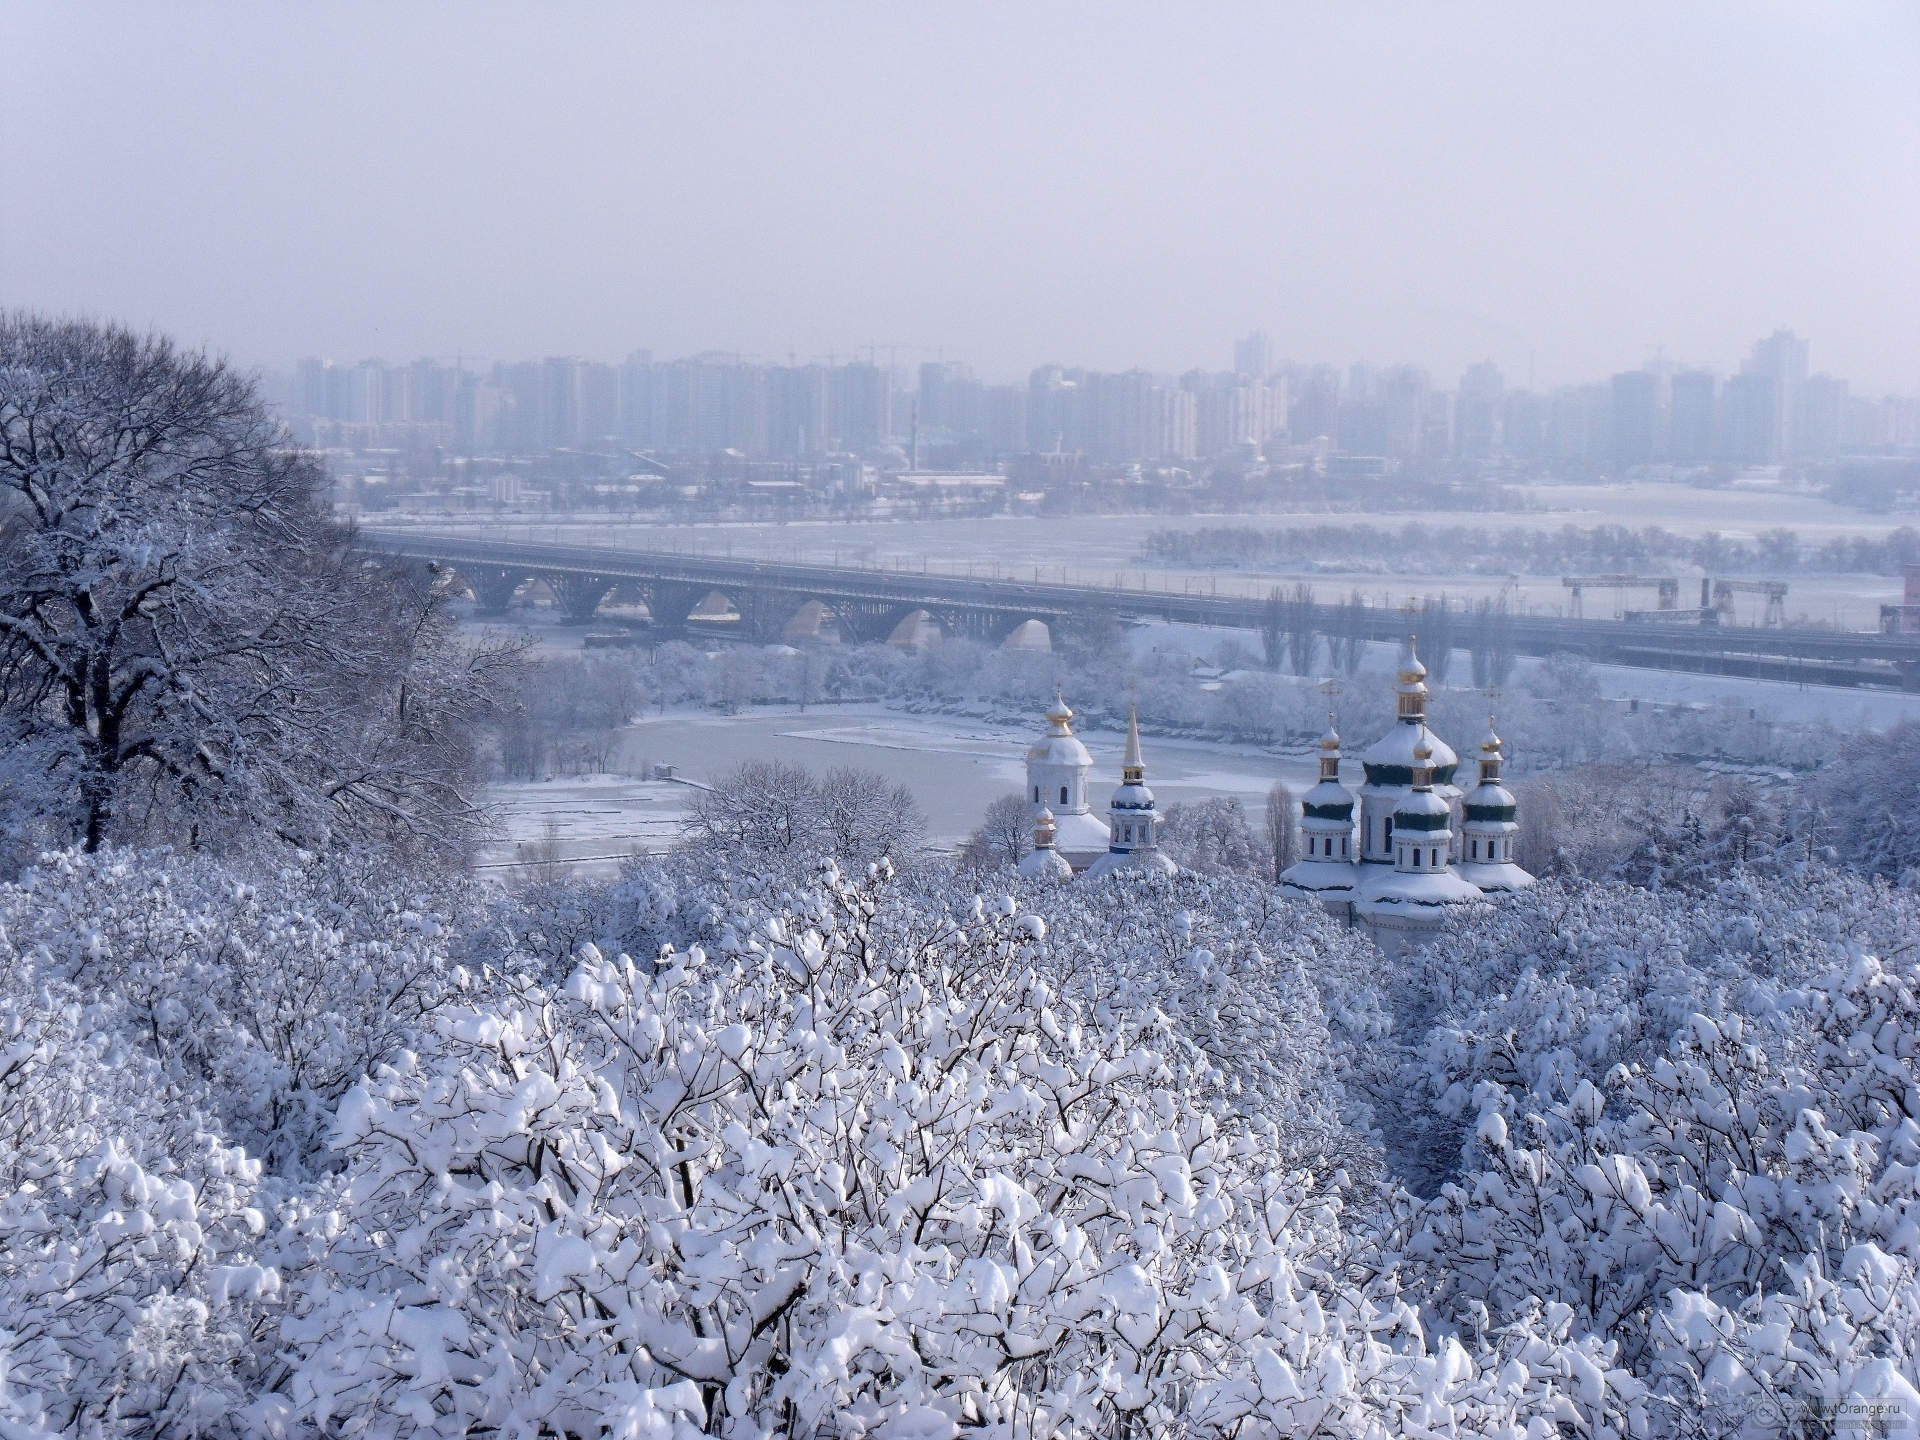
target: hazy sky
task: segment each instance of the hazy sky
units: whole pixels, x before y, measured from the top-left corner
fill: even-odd
[[[1047,360],[1105,368],[1226,366],[1236,335],[1262,325],[1289,358],[1415,360],[1450,385],[1466,363],[1489,356],[1517,383],[1599,377],[1654,353],[1730,368],[1756,337],[1784,324],[1812,337],[1814,364],[1870,389],[1920,390],[1920,5],[1723,3],[1301,4],[525,4],[98,5],[7,0],[0,9],[0,302],[116,316],[272,365],[306,352],[339,358],[734,350],[776,359],[894,347],[903,364],[942,352],[1005,379]]]

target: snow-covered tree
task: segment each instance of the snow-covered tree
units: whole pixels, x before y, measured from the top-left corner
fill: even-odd
[[[1167,806],[1159,832],[1159,846],[1183,868],[1210,873],[1225,872],[1254,875],[1266,873],[1271,863],[1265,845],[1258,839],[1238,796],[1217,796]]]
[[[963,868],[979,872],[1012,867],[1033,849],[1035,807],[1022,792],[1013,792],[996,798],[988,805],[980,825],[962,844],[957,859]]]
[[[201,845],[237,830],[319,846],[337,837],[397,841],[416,851],[456,849],[475,832],[470,731],[504,653],[455,650],[443,584],[425,569],[373,566],[329,516],[325,475],[314,460],[290,448],[247,379],[224,363],[110,326],[0,315],[0,782],[0,813],[16,844],[77,843],[87,848],[159,834]]]
[[[1886,963],[1871,955],[1910,955],[1918,911],[1882,886],[1817,873],[1803,878],[1742,876],[1706,893],[1554,885],[1462,926],[1433,966],[1430,988],[1443,989],[1406,1111],[1455,1118],[1458,1172],[1410,1220],[1410,1249],[1442,1314],[1461,1324],[1530,1324],[1543,1307],[1565,1306],[1580,1332],[1609,1334],[1664,1408],[1663,1433],[1741,1435],[1770,1415],[1778,1433],[1800,1433],[1803,1405],[1876,1395],[1906,1405],[1920,1379],[1919,1245],[1909,1217],[1920,1212],[1920,1028],[1920,974],[1910,957]],[[1447,1168],[1437,1142],[1428,1159]]]

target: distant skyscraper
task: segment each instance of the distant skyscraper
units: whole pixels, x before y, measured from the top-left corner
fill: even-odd
[[[986,388],[983,394],[984,436],[989,455],[1000,456],[1024,451],[1028,445],[1027,405],[1028,401],[1028,387],[1017,385],[1000,385]]]
[[[1831,457],[1845,450],[1849,401],[1847,381],[1825,374],[1808,377],[1803,387],[1798,452],[1813,459]]]
[[[1611,384],[1611,458],[1615,467],[1621,470],[1650,463],[1655,457],[1659,435],[1659,380],[1646,369],[1615,374]]]
[[[855,363],[834,368],[829,381],[829,431],[837,448],[862,451],[878,445],[892,435],[892,393],[890,372],[872,363]]]
[[[1264,380],[1272,374],[1273,364],[1269,337],[1265,331],[1255,331],[1237,342],[1234,351],[1234,367],[1236,374],[1246,379]]]
[[[1500,426],[1501,405],[1504,387],[1502,374],[1492,362],[1481,362],[1469,368],[1461,379],[1454,407],[1455,454],[1465,459],[1488,459],[1498,453],[1501,447]]]
[[[1743,375],[1763,379],[1771,389],[1764,406],[1770,426],[1763,456],[1751,454],[1740,457],[1775,464],[1792,456],[1797,448],[1797,425],[1808,368],[1809,343],[1787,330],[1780,330],[1755,344],[1751,356],[1743,367]],[[1753,413],[1757,414],[1762,407],[1754,406]]]
[[[1296,443],[1307,443],[1324,436],[1335,441],[1339,438],[1340,378],[1338,371],[1329,365],[1317,365],[1303,375],[1290,387],[1289,432]]]
[[[1527,460],[1538,460],[1545,456],[1546,432],[1545,412],[1540,396],[1531,390],[1510,390],[1503,395],[1501,406],[1501,443],[1504,454]]]
[[[1551,458],[1579,464],[1601,464],[1608,460],[1611,438],[1610,412],[1611,390],[1608,385],[1593,384],[1561,388],[1552,394],[1547,419],[1547,451]]]
[[[1702,464],[1712,459],[1717,451],[1717,385],[1713,373],[1703,370],[1686,370],[1674,374],[1669,383],[1668,458],[1678,464]]]
[[[1782,460],[1779,386],[1771,376],[1750,371],[1729,378],[1725,388],[1722,421],[1724,433],[1722,452],[1730,459],[1747,464],[1774,464]]]
[[[1419,458],[1425,455],[1430,439],[1430,378],[1426,371],[1414,366],[1396,366],[1382,377],[1380,392],[1384,409],[1385,453],[1394,458],[1405,460]]]

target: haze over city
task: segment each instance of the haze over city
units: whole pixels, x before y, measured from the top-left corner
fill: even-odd
[[[1414,362],[1448,377],[1489,358],[1515,383],[1559,384],[1604,376],[1654,357],[1731,369],[1755,337],[1784,326],[1818,337],[1820,365],[1866,391],[1920,391],[1920,296],[1910,252],[1920,225],[1920,12],[1908,5],[1399,8],[1031,6],[629,9],[164,6],[13,7],[0,21],[11,74],[0,96],[0,179],[32,204],[0,228],[0,298],[58,312],[113,315],[274,367],[311,352],[341,359],[729,351],[783,361],[896,350],[901,360],[965,359],[989,379],[1018,380],[1039,363],[1176,371],[1225,363],[1224,337],[1266,327],[1279,355],[1302,360]]]

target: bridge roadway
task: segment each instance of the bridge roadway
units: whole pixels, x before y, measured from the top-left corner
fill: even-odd
[[[482,612],[503,613],[518,586],[536,578],[550,585],[569,620],[583,624],[616,587],[639,596],[662,627],[678,627],[715,591],[726,597],[755,638],[776,640],[800,607],[813,600],[830,612],[845,634],[862,641],[885,640],[906,617],[924,611],[947,633],[1000,641],[1026,620],[1042,620],[1053,634],[1114,619],[1146,619],[1259,631],[1267,608],[1264,599],[992,578],[894,572],[799,562],[370,530],[361,533],[367,548],[451,566],[472,589]],[[1596,662],[1832,685],[1920,688],[1920,636],[1806,629],[1733,627],[1680,622],[1587,620],[1508,613],[1489,626],[1472,612],[1456,609],[1451,615],[1452,643],[1465,649],[1488,643],[1517,655],[1579,654]],[[1314,627],[1322,637],[1357,630],[1366,641],[1397,642],[1408,628],[1407,614],[1397,608],[1315,604]]]

